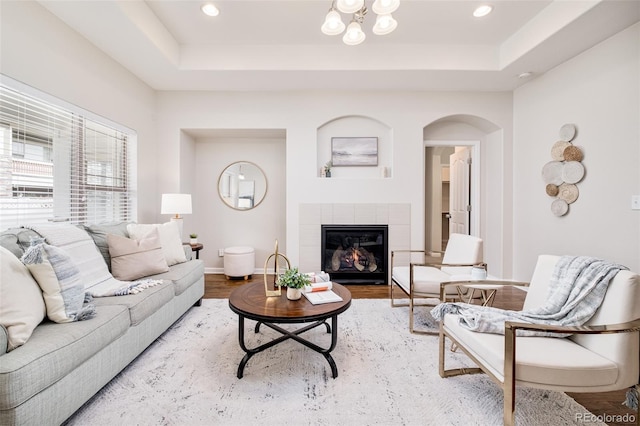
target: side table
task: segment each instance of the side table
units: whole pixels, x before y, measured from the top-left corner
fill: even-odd
[[[199,243],[195,243],[197,244],[190,244],[192,251],[196,253],[196,259],[199,259],[199,251],[203,249],[203,244]]]

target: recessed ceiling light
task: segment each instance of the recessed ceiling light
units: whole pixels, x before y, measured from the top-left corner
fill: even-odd
[[[493,8],[491,5],[482,5],[480,6],[474,10],[473,15],[475,17],[483,17],[487,15],[492,12]]]
[[[201,8],[202,12],[209,16],[217,16],[219,15],[219,11],[217,7],[213,4],[211,3],[207,3],[201,6]]]
[[[531,77],[533,74],[533,72],[526,71],[528,72],[523,72],[517,75],[518,78],[523,79]]]

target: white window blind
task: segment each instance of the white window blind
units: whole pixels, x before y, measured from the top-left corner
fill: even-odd
[[[4,77],[0,92],[0,229],[18,226],[56,221],[63,221],[75,224],[84,223],[96,223],[120,220],[133,220],[136,216],[136,185],[135,176],[136,154],[136,136],[134,132],[115,126],[107,120],[41,93],[31,88],[27,91],[7,85]]]

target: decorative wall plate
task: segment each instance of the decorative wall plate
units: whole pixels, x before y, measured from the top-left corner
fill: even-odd
[[[565,200],[557,199],[552,202],[551,209],[552,213],[556,216],[561,216],[565,215],[568,211],[569,207]]]
[[[579,182],[584,176],[584,167],[581,162],[575,161],[568,161],[564,163],[562,168],[561,179],[566,183],[573,184]]]
[[[564,181],[562,177],[563,168],[563,163],[559,161],[552,161],[547,163],[543,166],[542,173],[543,180],[547,184],[561,185]]]
[[[563,156],[565,161],[577,161],[579,162],[583,160],[583,154],[581,150],[577,147],[573,145],[569,145],[571,146],[566,147],[563,152]]]
[[[561,127],[559,134],[562,141],[566,141],[568,142],[572,140],[575,136],[576,132],[576,128],[574,124],[566,124]]]
[[[553,160],[558,161],[564,161],[565,159],[564,155],[564,151],[570,147],[572,143],[565,141],[557,141],[553,146],[551,150],[551,156]]]
[[[565,201],[567,204],[571,204],[577,200],[579,193],[577,186],[573,184],[564,183],[558,187],[558,198]]]

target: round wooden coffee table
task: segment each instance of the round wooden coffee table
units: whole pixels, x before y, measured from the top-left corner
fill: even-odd
[[[291,301],[286,298],[286,289],[282,290],[282,295],[278,297],[266,297],[263,283],[249,283],[234,290],[229,297],[229,305],[231,310],[239,315],[239,345],[246,354],[240,362],[237,373],[237,378],[242,378],[245,365],[253,355],[289,339],[292,339],[323,355],[331,367],[333,379],[338,376],[337,367],[330,353],[335,348],[337,341],[337,318],[339,314],[347,310],[351,303],[351,293],[343,286],[334,282],[332,290],[342,298],[342,302],[336,302],[314,305],[303,296],[299,300]],[[280,337],[254,348],[247,348],[244,337],[244,318],[257,321],[254,331],[258,333],[262,324],[282,334]],[[301,337],[301,334],[322,325],[326,327],[327,333],[331,333],[331,345],[327,348],[323,348]],[[307,323],[311,324],[293,331],[286,330],[276,324],[281,323]],[[331,318],[331,326],[325,321]]]

